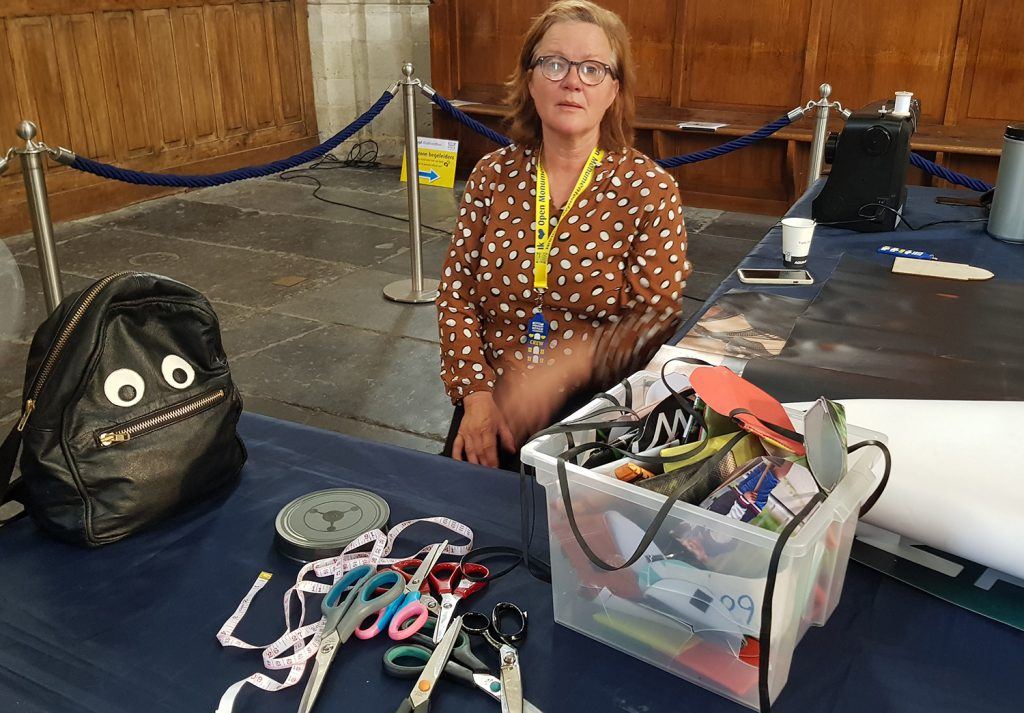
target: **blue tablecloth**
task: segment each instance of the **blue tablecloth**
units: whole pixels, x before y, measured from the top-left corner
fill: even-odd
[[[814,285],[804,286],[772,287],[742,284],[734,273],[722,282],[705,303],[708,307],[723,294],[733,289],[772,293],[803,299],[811,299],[815,297],[844,254],[892,266],[893,256],[876,253],[879,247],[886,245],[928,252],[943,261],[964,263],[991,270],[997,279],[1024,281],[1024,245],[1010,244],[993,239],[985,231],[985,222],[943,223],[915,231],[902,224],[894,232],[860,233],[834,226],[818,225],[815,230],[807,266],[815,281]],[[978,195],[967,191],[912,186],[908,188],[908,196],[904,214],[908,224],[917,227],[936,221],[958,220],[967,221],[986,217],[986,212],[980,208],[935,204],[937,196],[972,197]],[[740,263],[741,268],[782,268],[782,227],[777,224]],[[793,206],[786,215],[790,217],[811,217],[811,203],[824,184],[823,178],[808,190]],[[673,342],[682,337],[703,314],[703,310],[690,318],[678,332]]]
[[[226,500],[201,508],[149,532],[89,552],[53,541],[24,519],[0,531],[0,711],[26,713],[173,713],[213,711],[226,686],[260,669],[258,653],[220,647],[214,635],[262,569],[276,574],[235,634],[253,643],[268,643],[282,632],[281,596],[299,568],[273,550],[274,517],[280,507],[301,494],[328,487],[355,486],[377,491],[392,504],[392,522],[444,513],[473,527],[479,545],[516,544],[519,524],[518,479],[509,474],[247,414],[239,426],[251,453],[241,484]],[[1018,710],[1018,677],[1024,670],[1024,635],[923,594],[851,562],[841,602],[826,628],[810,630],[796,651],[788,685],[775,705],[778,713],[859,713]],[[530,634],[522,653],[527,698],[547,712],[738,713],[743,708],[553,623],[550,588],[519,569],[470,601],[478,609],[509,598],[529,610]],[[412,685],[383,676],[379,659],[388,641],[352,641],[341,648],[316,710],[391,713]],[[304,682],[273,695],[248,687],[236,711],[286,712],[296,710]],[[435,696],[435,710],[488,713],[498,709],[485,695],[444,683]],[[546,548],[544,518],[539,523],[538,549]]]

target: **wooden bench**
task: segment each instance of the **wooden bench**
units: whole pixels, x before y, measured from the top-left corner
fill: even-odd
[[[778,215],[785,211],[805,189],[815,116],[812,110],[803,118],[780,130],[760,143],[729,155],[671,170],[680,184],[687,205]],[[637,147],[655,158],[666,158],[709,148],[749,134],[781,116],[781,112],[731,111],[644,106],[638,109],[635,125]],[[912,140],[912,148],[928,158],[957,171],[994,184],[1002,143],[1001,132],[990,127],[978,128],[953,127],[927,123],[920,126]],[[463,178],[481,156],[495,147],[492,143],[435,110],[435,135],[460,139],[459,170]],[[508,109],[501,104],[455,100],[454,105],[494,129],[500,131]],[[907,181],[920,185],[950,185],[912,168]],[[727,124],[713,132],[678,127],[678,123],[691,121]],[[830,131],[840,131],[843,124],[841,117],[833,111],[829,124]]]

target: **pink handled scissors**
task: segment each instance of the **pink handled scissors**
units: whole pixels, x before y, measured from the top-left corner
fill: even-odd
[[[369,627],[358,629],[354,632],[359,639],[367,639],[375,637],[386,629],[393,640],[403,640],[418,632],[426,621],[429,614],[428,606],[421,600],[421,589],[427,577],[449,543],[446,541],[432,546],[413,576],[405,585],[404,595],[385,609],[380,612],[376,620]]]

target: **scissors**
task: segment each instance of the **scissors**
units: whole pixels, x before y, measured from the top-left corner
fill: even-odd
[[[411,693],[401,703],[396,713],[428,713],[431,695],[436,685],[438,679],[444,671],[448,664],[457,639],[461,633],[462,625],[462,618],[455,618],[449,631],[438,645],[429,655],[419,674]]]
[[[421,601],[422,594],[421,589],[427,577],[448,544],[446,540],[441,543],[432,546],[411,578],[404,585],[404,596],[394,601],[379,613],[375,622],[368,627],[355,630],[355,635],[362,640],[375,637],[386,629],[393,640],[402,640],[408,638],[421,629],[430,612],[425,603]],[[389,569],[401,582],[405,576],[403,571],[398,569]]]
[[[431,571],[430,576],[422,582],[420,589],[421,597],[420,601],[422,601],[432,616],[438,616],[440,609],[440,603],[431,593],[431,584],[434,583],[433,573],[444,567],[449,567],[448,563],[437,563]],[[392,564],[390,568],[400,573],[406,581],[412,580],[422,563],[423,559],[413,558]]]
[[[478,580],[490,576],[489,569],[484,565],[473,563],[467,563],[460,565],[456,563],[438,563],[431,572],[430,580],[436,590],[441,596],[440,610],[437,614],[437,624],[434,629],[432,640],[436,644],[441,640],[449,625],[459,601],[485,588],[488,582]],[[467,573],[477,579],[468,579]]]
[[[474,654],[469,637],[464,632],[460,632],[450,658],[444,669],[444,674],[455,681],[485,693],[495,701],[500,703],[502,689],[500,679],[492,674],[490,668]],[[384,653],[384,669],[389,675],[400,678],[415,678],[420,674],[436,645],[427,635],[432,628],[436,635],[437,628],[437,619],[430,618],[422,630],[410,639],[411,643],[393,646]],[[524,699],[524,713],[540,713],[539,709]]]
[[[345,643],[359,624],[370,615],[388,607],[402,596],[404,581],[398,574],[392,571],[375,572],[374,567],[363,565],[350,571],[329,590],[321,605],[324,621],[323,632],[310,679],[303,694],[298,713],[308,713],[313,707],[327,673],[341,644]],[[374,597],[378,587],[384,587],[384,593]]]
[[[523,687],[519,662],[518,647],[525,639],[527,631],[527,614],[514,604],[509,602],[499,602],[494,608],[490,618],[478,612],[469,612],[462,616],[462,628],[469,633],[481,636],[499,653],[501,692],[501,705],[502,713],[524,713]],[[512,620],[512,628],[507,632],[502,625],[503,616]]]

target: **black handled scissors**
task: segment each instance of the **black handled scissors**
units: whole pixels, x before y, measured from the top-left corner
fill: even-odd
[[[477,612],[472,612],[462,615],[463,627],[468,633],[483,637],[499,654],[500,669],[502,713],[524,713],[523,687],[519,660],[518,647],[525,639],[527,631],[527,614],[514,604],[509,602],[499,602],[494,608],[490,617]]]

